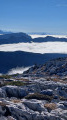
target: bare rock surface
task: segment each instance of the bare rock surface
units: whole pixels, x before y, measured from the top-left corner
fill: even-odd
[[[67,120],[67,84],[62,83],[58,82],[51,81],[47,82],[45,79],[43,83],[43,80],[39,79],[38,81],[34,80],[36,83],[29,85],[21,87],[15,86],[5,86],[1,88],[1,92],[3,90],[6,96],[7,96],[5,99],[3,95],[1,95],[0,102],[0,119],[7,120]],[[20,100],[20,94],[22,93],[22,97]],[[10,98],[8,94],[8,92],[10,94]],[[18,93],[19,95],[17,95]],[[49,99],[46,99],[47,98]]]
[[[27,74],[27,79],[29,79],[30,84],[27,84],[22,86],[8,85],[0,87],[0,120],[67,120],[67,75],[66,77],[67,71],[66,73],[67,67],[67,58],[62,58],[64,59],[58,59],[50,62],[43,66],[36,66],[31,68],[22,75],[19,76],[22,76],[22,77]],[[17,76],[18,79],[20,77],[18,76]]]

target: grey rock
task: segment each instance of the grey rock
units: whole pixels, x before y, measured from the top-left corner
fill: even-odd
[[[41,94],[52,96],[53,94],[53,90],[49,89],[47,89],[42,91],[41,90]]]
[[[16,86],[6,86],[1,88],[5,91],[6,91],[7,96],[10,97],[14,97],[21,98],[27,95],[28,93],[26,89],[24,88],[23,88]]]
[[[42,105],[38,102],[40,101],[34,100],[36,101],[32,100],[27,100],[23,102],[28,108],[34,110],[32,111],[37,111],[41,113],[43,111],[45,111],[45,108],[41,106]]]
[[[5,90],[4,90],[0,88],[0,97],[4,97],[5,98],[6,97],[6,93]]]
[[[0,116],[0,120],[7,120],[7,118],[3,116]]]

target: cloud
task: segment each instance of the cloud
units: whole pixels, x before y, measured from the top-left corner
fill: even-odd
[[[11,69],[7,74],[10,75],[19,73],[20,74],[21,74],[25,71],[29,69],[31,66],[29,67],[19,67]]]
[[[67,55],[67,42],[48,42],[36,43],[32,42],[34,43],[24,43],[12,44],[6,45],[8,44],[4,45],[0,45],[0,51],[23,51],[35,53],[42,53],[40,54],[49,53],[66,53]]]
[[[4,52],[12,51],[10,52],[15,51],[22,51],[36,53],[42,53],[40,54],[49,53],[66,53],[67,55],[67,42],[47,42],[37,43],[34,42],[30,43],[24,43],[10,44],[7,45],[7,44],[0,45],[0,51],[6,51]],[[62,38],[63,37],[64,39],[64,36],[60,36],[56,35],[58,36],[54,35],[54,37],[57,37]],[[36,36],[32,36],[32,38],[37,37],[38,37],[38,35]],[[66,35],[65,38],[67,37]]]

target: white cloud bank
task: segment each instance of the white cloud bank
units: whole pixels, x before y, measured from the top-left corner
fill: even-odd
[[[45,38],[43,37],[52,36],[58,38],[67,38],[67,35],[38,35],[34,34],[36,35],[29,35],[34,39],[35,38],[42,37]]]
[[[49,53],[66,53],[67,55],[67,42],[44,42],[42,43],[24,43],[12,44],[8,44],[0,45],[0,51],[6,51],[4,52],[9,51],[23,51],[35,53],[42,53],[40,54]]]
[[[21,74],[25,71],[29,69],[31,67],[16,67],[18,68],[14,68],[10,70],[7,74],[10,75],[19,73],[20,74]]]
[[[37,53],[42,53],[40,54],[49,53],[63,53],[67,54],[67,42],[47,42],[37,43],[31,42],[33,43],[22,43],[12,44],[8,44],[0,45],[0,51],[5,51],[5,52],[9,51],[7,52],[12,51],[10,52],[15,51],[23,51]],[[22,67],[19,68],[20,67],[18,67],[16,68],[11,69],[11,70],[7,73],[11,75],[12,74],[20,73],[20,74],[27,70],[29,67],[24,67],[26,68]],[[31,34],[32,38],[41,37],[46,37],[46,35],[32,35]],[[66,38],[67,36],[60,36],[54,35],[54,37],[57,37],[62,38],[62,37]]]

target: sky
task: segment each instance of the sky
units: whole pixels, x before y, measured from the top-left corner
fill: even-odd
[[[67,0],[0,0],[0,30],[3,30],[17,32],[43,32],[54,33],[67,34]]]

